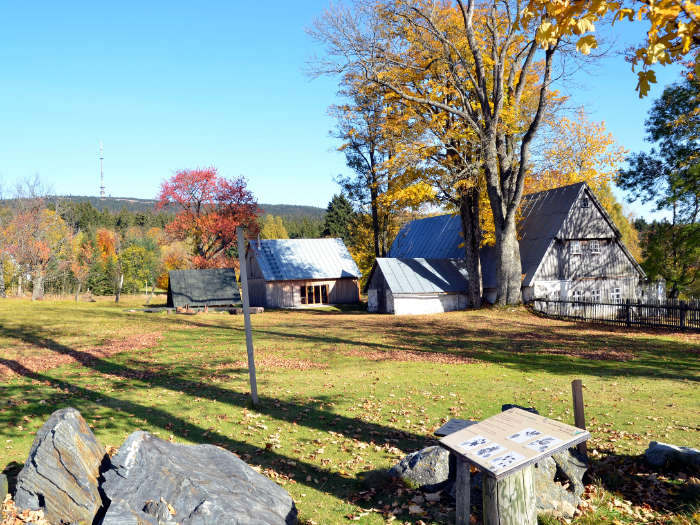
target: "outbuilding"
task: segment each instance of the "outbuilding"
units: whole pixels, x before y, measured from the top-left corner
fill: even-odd
[[[169,280],[167,296],[167,306],[172,307],[228,306],[240,304],[241,300],[235,270],[230,268],[175,270],[169,272]]]
[[[368,301],[368,312],[389,313],[398,315],[438,313],[463,309],[468,305],[467,297],[468,275],[463,261],[459,259],[390,258],[378,258],[369,278],[367,287]]]
[[[323,238],[321,239],[264,239],[250,242],[246,254],[249,295],[251,305],[269,308],[304,308],[322,305],[359,303],[359,289],[358,280],[361,274],[341,238]]]

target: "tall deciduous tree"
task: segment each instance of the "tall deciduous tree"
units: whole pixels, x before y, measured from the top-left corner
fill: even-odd
[[[393,2],[358,1],[354,9],[336,8],[328,10],[316,24],[311,34],[327,46],[328,58],[318,63],[318,70],[327,73],[353,74],[407,101],[427,106],[456,118],[477,137],[479,158],[484,174],[494,221],[497,262],[497,303],[518,303],[521,299],[521,266],[516,231],[516,214],[522,197],[524,180],[530,156],[530,146],[547,110],[554,56],[559,46],[557,37],[541,51],[542,40],[538,30],[541,21],[528,17],[521,2],[488,1],[478,4],[475,0],[438,3],[427,0],[397,0]],[[437,89],[427,93],[413,82],[413,72],[433,69],[447,81],[446,91],[456,93],[453,99]],[[523,97],[528,90],[532,97]]]
[[[282,217],[267,214],[262,217],[260,229],[261,237],[265,239],[285,239],[290,237],[283,222]]]
[[[189,241],[193,248],[193,265],[199,268],[233,266],[235,261],[236,229],[240,225],[250,230],[257,231],[256,219],[259,212],[256,200],[248,189],[244,178],[230,179],[220,177],[214,167],[179,171],[169,180],[162,183],[158,199],[158,208],[167,207],[177,211],[176,217],[166,228],[167,232],[176,239]]]

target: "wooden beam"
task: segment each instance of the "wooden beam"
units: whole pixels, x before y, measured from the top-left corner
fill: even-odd
[[[470,465],[457,455],[453,454],[455,456],[456,472],[455,499],[456,497],[456,525],[470,525],[471,506],[470,495]]]
[[[579,378],[571,382],[574,414],[574,423],[576,427],[585,430],[586,428],[585,422],[584,407],[582,388],[582,382]],[[587,459],[587,452],[586,441],[578,444],[576,449]]]
[[[491,476],[483,475],[483,525],[537,525],[536,501],[534,487],[534,465],[530,465],[521,469],[513,474],[498,481]]]
[[[241,291],[244,319],[246,343],[248,359],[248,365],[252,404],[257,406],[258,400],[257,386],[251,323],[247,274],[246,266],[245,239],[243,227],[237,227],[237,235],[240,269]]]

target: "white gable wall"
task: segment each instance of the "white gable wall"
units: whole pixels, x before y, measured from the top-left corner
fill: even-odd
[[[433,314],[466,309],[468,304],[467,296],[464,294],[446,293],[444,294],[424,294],[407,296],[403,295],[397,296],[393,296],[393,313],[397,315]]]

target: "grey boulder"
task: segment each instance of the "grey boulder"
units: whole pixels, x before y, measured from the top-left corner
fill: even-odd
[[[141,430],[131,434],[112,458],[112,467],[105,472],[102,487],[109,504],[101,525],[145,525],[149,524],[212,525],[236,524],[257,525],[295,524],[297,513],[293,500],[283,488],[251,468],[232,453],[214,445],[187,445],[168,442]]]
[[[565,451],[546,458],[535,465],[535,489],[538,512],[549,512],[565,518],[572,518],[574,513],[580,502],[584,490],[583,477],[587,469],[587,463],[570,451]]]
[[[685,466],[700,470],[700,450],[687,447],[682,447],[655,441],[651,441],[648,448],[644,453],[646,461],[652,466],[658,468],[673,466]]]
[[[450,453],[445,449],[439,446],[430,446],[406,456],[397,464],[389,470],[389,475],[394,478],[399,478],[407,485],[413,488],[418,488],[429,492],[440,489],[448,480],[450,473]]]
[[[37,433],[24,466],[17,477],[15,503],[19,509],[43,510],[45,518],[51,523],[91,524],[102,504],[98,486],[101,465],[106,456],[104,449],[99,443],[78,411],[72,408],[55,411]]]

